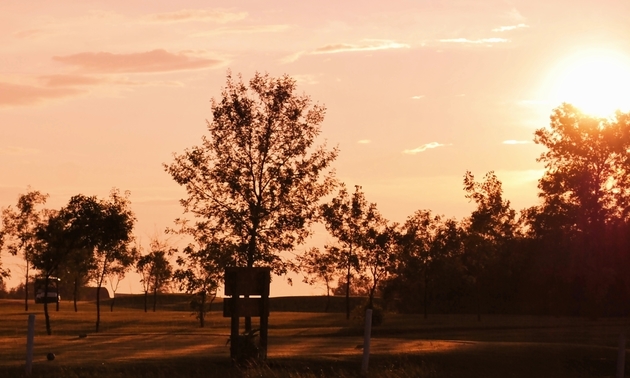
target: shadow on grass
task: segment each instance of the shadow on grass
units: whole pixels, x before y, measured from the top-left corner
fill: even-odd
[[[149,360],[111,364],[105,363],[89,366],[71,366],[57,364],[55,361],[34,365],[32,378],[46,378],[61,377],[76,378],[133,377],[144,378],[189,377],[193,378],[213,376],[220,377],[243,377],[248,378],[261,377],[286,378],[347,377],[364,377],[359,370],[360,362],[355,359],[306,359],[293,358],[287,359],[271,359],[266,363],[247,366],[236,366],[226,359],[208,358],[177,358],[179,359]],[[370,377],[398,378],[412,378],[437,377],[435,370],[421,358],[401,355],[384,357],[375,356],[371,362]],[[0,368],[0,377],[26,377],[23,366],[19,368]]]

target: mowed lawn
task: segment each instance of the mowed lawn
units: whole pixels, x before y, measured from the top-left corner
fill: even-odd
[[[276,311],[271,313],[270,320],[268,360],[265,365],[246,367],[232,366],[229,357],[229,322],[218,310],[209,313],[205,328],[199,328],[197,320],[183,305],[164,304],[155,312],[144,312],[137,299],[116,305],[112,313],[105,304],[101,309],[101,331],[94,333],[96,312],[94,303],[79,302],[79,312],[73,312],[72,302],[62,302],[59,313],[51,306],[52,336],[46,335],[42,305],[31,304],[31,313],[36,314],[35,347],[33,377],[359,377],[364,333],[357,321],[346,321],[343,313],[303,312]],[[615,377],[619,335],[629,324],[627,319],[602,319],[595,321],[579,318],[486,315],[478,322],[475,315],[431,315],[426,320],[420,315],[386,314],[383,324],[373,329],[369,376],[378,377]],[[28,315],[20,300],[0,300],[0,377],[24,377]],[[50,352],[56,355],[55,361],[47,361],[46,356]],[[303,304],[310,298],[295,298]],[[283,297],[285,311],[290,308]]]

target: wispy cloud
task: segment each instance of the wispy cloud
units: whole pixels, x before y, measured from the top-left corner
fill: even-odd
[[[40,76],[39,78],[45,87],[81,87],[105,85],[139,86],[160,86],[179,87],[183,86],[183,83],[176,81],[144,81],[132,80],[126,77],[108,76],[102,76],[98,77],[85,75],[60,74],[58,75],[52,75]]]
[[[275,33],[282,32],[286,31],[290,29],[290,25],[286,24],[273,24],[271,25],[251,25],[228,27],[222,27],[202,32],[192,34],[191,37],[206,37],[229,34],[248,34],[271,33]]]
[[[39,150],[31,148],[22,147],[14,146],[0,146],[0,156],[20,156],[31,155],[39,153]]]
[[[295,74],[297,75],[292,75],[292,78],[296,80],[297,83],[302,84],[314,85],[319,83],[315,75],[305,74]]]
[[[147,72],[145,73],[191,70],[217,67],[225,63],[221,60],[190,56],[183,53],[174,54],[162,49],[157,49],[151,51],[139,53],[118,54],[107,52],[87,52],[64,56],[54,56],[53,60],[66,64],[78,67],[85,71],[95,73],[136,73]]]
[[[424,95],[415,95],[417,96],[412,96],[411,99],[415,100],[419,100],[425,97]]]
[[[244,19],[248,16],[248,12],[237,12],[219,9],[210,10],[198,9],[183,9],[178,11],[152,14],[145,16],[145,20],[153,22],[171,23],[199,21],[207,21],[219,23],[225,23],[237,21]]]
[[[28,30],[24,30],[18,31],[13,33],[14,36],[21,39],[26,39],[35,38],[46,34],[45,30],[39,29],[26,29]]]
[[[361,43],[357,44],[351,44],[345,43],[328,45],[318,48],[311,52],[311,54],[328,54],[348,52],[367,51],[373,51],[391,49],[411,48],[408,44],[404,44],[389,40],[365,40]]]
[[[493,32],[502,32],[509,31],[521,28],[527,28],[530,26],[529,25],[522,23],[515,25],[503,26],[496,28],[492,29]]]
[[[503,144],[512,145],[524,144],[528,144],[531,142],[526,140],[525,141],[521,140],[506,140],[502,142]]]
[[[331,54],[353,52],[360,52],[384,50],[410,48],[410,45],[397,42],[391,40],[373,39],[366,39],[358,43],[346,43],[334,44],[323,46],[311,51],[300,51],[285,57],[280,60],[284,63],[290,63],[295,61],[305,55],[310,55]]]
[[[425,151],[429,149],[432,149],[444,146],[448,146],[446,144],[442,144],[437,142],[432,142],[420,146],[414,149],[409,149],[403,150],[403,152],[401,153],[407,154],[414,155]]]
[[[80,75],[47,75],[39,77],[44,83],[45,86],[52,87],[60,87],[83,86],[88,86],[100,84],[104,81],[103,79],[90,76]]]
[[[471,40],[466,38],[455,38],[453,39],[441,39],[440,42],[449,43],[473,44],[483,44],[504,43],[509,42],[509,40],[504,38],[487,38]]]
[[[367,139],[363,139],[356,142],[359,144],[370,144],[371,142],[371,140]]]
[[[86,92],[75,88],[68,88],[64,87],[56,88],[38,87],[38,86],[4,83],[0,83],[0,106],[25,105],[29,105],[38,103],[49,100],[75,96]]]

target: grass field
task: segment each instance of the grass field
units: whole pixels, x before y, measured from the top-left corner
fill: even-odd
[[[343,313],[291,311],[291,300],[284,298],[271,305],[268,360],[264,366],[236,367],[230,363],[228,345],[229,321],[216,311],[211,312],[203,329],[199,328],[195,318],[186,307],[186,297],[160,298],[159,311],[144,313],[140,297],[118,298],[113,312],[106,306],[102,306],[101,333],[93,333],[96,314],[94,304],[85,302],[79,303],[79,313],[74,313],[71,302],[62,302],[60,312],[51,311],[52,336],[46,336],[42,307],[32,306],[36,317],[35,356],[32,377],[358,377],[361,359],[362,331],[356,322],[347,322]],[[523,316],[485,316],[479,323],[474,315],[432,315],[426,320],[419,315],[386,314],[383,324],[373,329],[369,376],[376,377],[615,377],[618,336],[628,325],[627,319],[603,319],[595,321],[585,319]],[[23,302],[16,300],[0,300],[0,377],[23,377],[26,349],[27,315],[23,310]],[[292,300],[299,309],[320,306],[322,298],[301,298]],[[49,351],[56,354],[55,361],[46,361],[46,355]]]

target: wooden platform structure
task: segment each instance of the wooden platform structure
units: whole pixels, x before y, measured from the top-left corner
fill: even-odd
[[[240,317],[260,317],[260,328],[259,332],[260,342],[258,346],[258,358],[265,359],[267,355],[268,337],[269,299],[270,275],[270,268],[253,267],[255,268],[225,268],[225,295],[232,297],[224,299],[223,317],[231,317],[230,355],[232,359],[238,359],[239,353],[247,346],[238,344],[246,342],[247,334],[243,337],[240,333]]]

